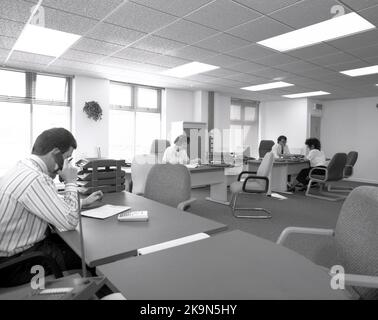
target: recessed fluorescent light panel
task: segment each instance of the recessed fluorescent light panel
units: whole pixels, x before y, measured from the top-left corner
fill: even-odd
[[[62,54],[78,40],[81,36],[52,29],[42,27],[30,24],[25,26],[25,27],[17,41],[14,46],[14,50],[43,55],[55,57],[58,57]]]
[[[303,28],[277,36],[258,42],[258,44],[262,45],[281,52],[285,52],[291,50],[310,46],[325,41],[333,40],[369,30],[374,29],[374,25],[354,12],[337,17]]]
[[[340,73],[353,77],[362,76],[367,75],[374,74],[378,73],[378,65],[374,65],[374,66],[367,67],[355,69],[342,71]]]
[[[193,75],[202,73],[217,69],[220,67],[212,65],[211,65],[198,62],[192,62],[187,64],[176,67],[162,72],[162,74],[175,77],[182,78],[187,77]]]
[[[257,85],[242,88],[240,88],[244,90],[255,91],[261,91],[286,87],[293,86],[295,85],[285,82],[280,81],[278,82],[269,83]]]
[[[316,92],[312,92],[300,93],[296,94],[284,95],[283,97],[295,99],[293,98],[301,98],[317,96],[326,95],[330,94],[329,92],[321,91],[314,91]]]

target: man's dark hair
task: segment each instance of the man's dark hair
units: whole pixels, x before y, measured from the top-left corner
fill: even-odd
[[[52,128],[41,133],[37,138],[35,142],[32,150],[32,154],[41,156],[45,155],[51,151],[55,148],[57,148],[63,153],[67,152],[69,149],[71,147],[75,149],[77,148],[77,143],[72,133],[67,130],[63,128]]]
[[[309,147],[314,146],[315,149],[320,150],[321,150],[321,144],[319,140],[320,139],[314,138],[309,138],[305,141],[305,145],[307,145]]]
[[[186,141],[188,145],[190,142],[190,137],[189,137],[185,135],[181,135],[179,136],[174,140],[174,144],[176,144],[182,137],[186,138]]]
[[[278,137],[277,142],[278,143],[282,140],[283,140],[287,141],[287,137],[283,135],[282,135]]]

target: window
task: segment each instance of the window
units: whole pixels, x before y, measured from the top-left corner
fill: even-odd
[[[231,103],[230,114],[230,142],[229,144],[230,152],[238,153],[240,154],[249,147],[252,155],[256,153],[258,149],[258,124],[259,102],[255,101],[246,100],[232,99]]]
[[[152,140],[161,138],[161,89],[120,83],[111,82],[110,87],[110,100],[111,108],[110,112],[109,153],[112,158],[123,159],[130,163],[136,154],[149,154]]]
[[[71,129],[71,106],[70,87],[71,83],[70,79],[66,77],[36,74],[36,73],[0,69],[0,110],[1,114],[0,121],[0,146],[2,150],[6,150],[6,156],[0,158],[0,175],[2,174],[19,160],[26,157],[30,154],[34,141],[41,132],[52,127],[63,127],[69,130]]]

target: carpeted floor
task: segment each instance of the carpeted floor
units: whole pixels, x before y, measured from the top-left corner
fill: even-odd
[[[192,197],[197,199],[188,211],[203,217],[211,219],[227,225],[229,230],[238,229],[255,235],[275,242],[278,238],[280,234],[286,227],[293,226],[334,229],[336,224],[343,201],[333,202],[306,197],[303,192],[297,192],[291,195],[284,195],[289,199],[285,200],[280,200],[273,198],[260,195],[241,195],[238,205],[252,207],[262,207],[269,210],[272,214],[272,219],[238,219],[233,216],[230,207],[205,200],[209,193],[209,188],[192,189]],[[329,239],[309,236],[305,239],[302,237],[293,236],[288,239],[287,246],[292,248],[320,264],[327,265],[331,263],[330,258],[333,249]],[[318,257],[320,245],[322,247],[323,257]],[[362,185],[358,183],[349,182],[349,185],[355,186]],[[316,243],[317,247],[312,246]],[[327,262],[322,261],[326,259]]]

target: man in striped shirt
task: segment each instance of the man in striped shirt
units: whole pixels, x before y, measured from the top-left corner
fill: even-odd
[[[0,179],[0,264],[26,253],[37,251],[42,252],[54,259],[62,270],[76,269],[80,267],[80,260],[69,247],[64,244],[57,235],[50,232],[49,225],[53,226],[60,231],[74,230],[78,223],[78,203],[76,182],[77,178],[77,168],[71,165],[68,160],[77,146],[76,140],[70,132],[62,128],[55,128],[44,131],[36,140],[30,158],[21,161],[12,169]],[[31,270],[32,264],[26,263],[0,271],[0,286],[12,286],[28,282],[32,277]],[[63,195],[59,195],[53,182],[57,174],[65,181],[65,190]],[[82,201],[81,206],[89,205],[102,197],[102,192],[97,192]],[[51,272],[47,267],[46,273]]]

